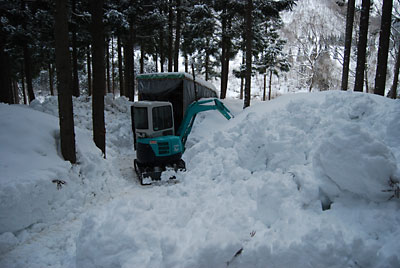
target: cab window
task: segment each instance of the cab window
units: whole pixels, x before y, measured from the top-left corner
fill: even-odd
[[[134,120],[135,128],[138,129],[147,129],[149,128],[148,124],[147,107],[135,107],[134,110]]]
[[[153,121],[153,129],[154,131],[158,131],[170,128],[174,127],[173,126],[172,110],[171,106],[162,106],[158,107],[154,107],[152,111]]]

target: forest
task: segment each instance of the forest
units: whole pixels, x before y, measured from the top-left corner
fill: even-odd
[[[282,52],[284,42],[277,33],[282,24],[280,12],[293,8],[295,0],[275,1],[208,1],[187,1],[183,0],[173,1],[112,1],[94,2],[102,7],[101,13],[102,19],[98,29],[92,29],[94,22],[93,11],[89,1],[63,1],[67,13],[68,41],[71,54],[72,96],[86,94],[91,95],[93,90],[93,72],[95,59],[92,48],[96,45],[93,33],[99,33],[104,41],[100,44],[104,53],[105,92],[117,92],[132,99],[135,91],[135,73],[176,71],[192,72],[189,65],[193,64],[196,72],[204,76],[206,81],[218,76],[222,80],[220,97],[225,98],[229,71],[229,63],[240,51],[245,52],[247,46],[252,45],[252,55],[257,58],[253,64],[253,69],[264,70],[272,68],[277,71],[288,69],[288,63]],[[35,98],[32,82],[44,69],[48,72],[50,93],[54,94],[56,47],[56,39],[54,27],[57,9],[54,1],[1,1],[1,45],[3,66],[9,66],[6,81],[11,81],[8,87],[10,101],[18,102],[20,93],[28,92],[27,97],[23,96],[24,103]],[[251,3],[251,26],[245,23],[246,17],[243,12]],[[238,77],[244,76],[245,64],[237,72]],[[78,74],[85,71],[87,77],[84,82]],[[178,64],[183,60],[184,70]],[[26,89],[15,89],[26,85]]]
[[[127,1],[78,1],[15,0],[0,2],[0,50],[1,70],[0,74],[1,102],[29,104],[44,87],[52,96],[58,92],[62,128],[73,129],[72,97],[83,95],[93,96],[93,112],[94,140],[105,154],[104,119],[104,94],[111,93],[126,97],[133,102],[135,96],[136,74],[151,72],[194,72],[207,80],[220,82],[219,96],[222,100],[227,96],[228,82],[233,78],[240,79],[240,86],[232,87],[244,101],[244,108],[250,106],[250,100],[257,95],[252,94],[252,82],[262,79],[258,96],[263,100],[274,98],[271,88],[284,84],[281,77],[295,85],[287,92],[305,89],[309,91],[336,89],[372,92],[396,98],[400,60],[398,42],[399,1],[342,0],[314,2],[315,9],[330,10],[324,14],[331,16],[332,24],[322,17],[303,10],[313,1],[305,0],[245,0],[201,1],[179,0]],[[386,90],[387,78],[394,79],[390,89]],[[290,15],[296,6],[297,11]],[[230,66],[239,61],[234,67]]]

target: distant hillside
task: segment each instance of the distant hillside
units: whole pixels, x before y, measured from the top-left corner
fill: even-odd
[[[291,64],[291,70],[287,73],[282,73],[272,78],[272,97],[289,92],[335,90],[340,88],[341,79],[347,6],[347,1],[337,0],[299,0],[293,10],[281,14],[284,25],[281,31],[281,37],[287,41],[285,48]],[[375,71],[379,38],[380,16],[381,1],[375,1],[371,8],[367,54],[367,73],[366,77],[369,91],[373,89],[375,77]],[[349,80],[349,89],[353,90],[356,64],[356,57],[359,26],[360,9],[361,1],[356,1],[356,11],[354,23]],[[264,76],[254,75],[252,82],[252,95],[256,98],[261,98],[264,85]],[[387,85],[387,91],[390,87],[393,75],[390,70],[394,63],[394,53],[389,54]],[[238,96],[240,87],[240,80],[232,78],[230,88],[233,91],[231,95]],[[241,56],[231,65],[240,66]],[[270,77],[266,77],[267,91]]]

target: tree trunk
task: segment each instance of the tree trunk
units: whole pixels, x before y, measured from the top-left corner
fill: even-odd
[[[174,58],[174,72],[178,72],[179,70],[179,51],[180,47],[181,31],[181,12],[182,14],[181,7],[181,0],[176,0],[177,10],[176,29],[175,39]]]
[[[125,44],[124,45],[125,67],[125,95],[128,97],[130,101],[133,101],[134,95],[134,78],[133,76],[134,68],[133,37],[133,26],[131,22],[129,33]]]
[[[228,84],[229,68],[230,54],[231,46],[231,42],[230,37],[227,36],[227,32],[231,25],[230,21],[227,17],[227,10],[228,9],[224,8],[222,16],[222,20],[221,24],[222,30],[221,47],[222,51],[221,58],[221,87],[220,98],[222,99],[226,98],[227,88]]]
[[[225,63],[227,51],[226,46],[226,38],[227,40],[226,34],[227,36],[226,30],[227,26],[226,11],[226,6],[224,6],[221,16],[222,16],[221,21],[221,36],[222,34],[221,41],[221,82],[220,95],[220,99],[225,99],[226,95],[225,75],[226,74]],[[225,0],[224,3],[226,3]]]
[[[173,16],[173,7],[172,9],[173,1],[171,0],[169,0],[169,7],[168,26],[168,72],[172,72],[173,70]]]
[[[241,79],[240,94],[240,99],[243,99],[244,91],[244,78],[241,74]],[[246,64],[245,63],[245,53],[243,53],[242,58],[242,65]]]
[[[55,43],[56,60],[57,80],[58,101],[59,111],[60,133],[61,152],[64,158],[72,163],[76,162],[75,136],[74,129],[73,109],[72,98],[72,80],[71,59],[69,49],[69,40],[67,8],[67,4],[68,0],[56,0],[55,27],[54,26]]]
[[[266,76],[268,75],[265,74],[263,75],[264,77],[263,92],[263,101],[267,100],[266,99]]]
[[[393,83],[391,89],[391,94],[389,97],[396,99],[397,97],[397,93],[398,79],[400,67],[400,42],[397,51],[395,67],[394,74]]]
[[[21,79],[22,89],[24,101],[25,106],[27,103],[27,99],[25,87],[24,71],[24,67],[22,64],[21,68],[22,66],[21,71]]]
[[[105,81],[105,72],[104,55],[105,46],[104,27],[102,19],[103,17],[103,0],[90,0],[90,6],[92,18],[91,32],[92,38],[93,71],[93,90],[92,105],[93,127],[93,131],[94,141],[96,145],[103,153],[104,158],[106,158],[106,134],[104,118],[104,103]]]
[[[87,50],[87,66],[88,84],[88,95],[91,96],[92,94],[93,89],[92,82],[92,78],[91,61],[91,50],[90,45],[88,45]]]
[[[112,92],[115,97],[115,70],[114,53],[114,39],[112,36],[111,41],[111,73],[112,79]]]
[[[366,58],[366,53],[368,33],[369,18],[370,6],[370,0],[362,0],[362,6],[360,22],[359,39],[357,49],[357,58],[356,75],[355,80],[354,91],[363,92],[364,77]]]
[[[19,89],[17,81],[13,80],[13,88],[14,102],[15,104],[19,104],[20,102],[19,93]]]
[[[365,83],[366,91],[364,92],[369,93],[369,88],[368,75],[367,68],[365,71]]]
[[[105,44],[106,54],[106,84],[107,88],[106,91],[107,93],[111,93],[111,86],[110,69],[110,60],[109,45],[109,41],[110,41],[107,37],[106,40]]]
[[[0,42],[0,102],[2,102],[11,104],[13,103],[12,90],[11,78],[11,74],[9,66],[10,66],[10,61],[8,56],[4,51],[4,49],[2,45],[2,39]],[[1,35],[0,38],[2,38]]]
[[[26,79],[28,95],[29,103],[33,101],[35,98],[32,81],[31,64],[31,55],[28,47],[27,44],[24,44],[23,50],[24,56],[24,62]]]
[[[126,94],[124,88],[124,79],[123,70],[122,53],[121,38],[118,34],[117,44],[118,56],[118,70],[119,82],[120,96],[126,96]]]
[[[253,4],[252,0],[247,0],[246,9],[245,27],[246,31],[245,35],[246,37],[246,64],[245,83],[245,87],[244,108],[245,108],[250,106],[251,90],[251,85],[252,63],[252,37],[253,39],[252,30],[252,16]]]
[[[270,70],[269,85],[269,89],[268,100],[271,100],[272,86],[272,78],[273,74],[272,70]]]
[[[227,32],[227,28],[230,28],[230,22],[226,22],[224,23],[229,25],[225,25],[225,34],[223,31],[222,36],[222,45],[221,66],[221,94],[220,98],[224,100],[226,96],[226,92],[228,89],[229,66],[230,55],[231,51],[231,42],[230,38],[225,35],[227,35],[226,30]]]
[[[345,41],[344,58],[343,67],[342,78],[342,82],[341,89],[343,90],[347,90],[348,86],[349,65],[350,63],[351,46],[352,40],[352,32],[354,19],[355,1],[356,0],[349,0],[348,2],[347,11],[346,26]]]
[[[205,63],[205,80],[208,81],[209,79],[209,65],[210,57],[208,51],[208,49],[206,49],[205,61],[204,65]],[[207,47],[209,47],[209,41],[207,38]]]
[[[143,45],[141,45],[140,52],[141,52],[140,61],[140,73],[143,74],[144,72],[144,60],[145,54]]]
[[[76,27],[73,23],[72,25],[72,51],[73,71],[73,84],[72,92],[73,96],[78,97],[80,96],[79,83],[78,68],[77,49],[77,44]],[[76,0],[72,0],[72,16],[74,17],[76,13]]]
[[[10,104],[17,104],[15,97],[15,83],[13,79],[12,78],[10,83],[11,85],[10,99]]]
[[[128,68],[129,69],[127,61],[128,61],[128,56],[129,54],[127,46],[127,39],[124,39],[123,46],[124,55],[123,59],[124,63],[123,61],[124,71],[123,69],[124,75],[124,92],[125,96],[129,98],[129,72]]]
[[[54,95],[54,91],[53,82],[54,84],[53,77],[53,71],[51,63],[48,64],[49,80],[49,87],[50,93],[53,97]]]
[[[390,38],[391,22],[392,4],[393,0],[383,0],[382,13],[380,35],[379,42],[378,59],[376,72],[375,83],[375,88],[374,93],[383,96],[385,92],[385,88],[387,68],[388,54]]]
[[[160,29],[159,32],[160,38],[159,43],[160,59],[160,72],[164,72],[165,55],[164,52],[164,33],[163,29]]]
[[[187,53],[184,54],[184,58],[185,72],[188,73],[189,71],[189,62]]]
[[[156,51],[153,55],[153,60],[155,64],[155,72],[158,73],[158,54]]]

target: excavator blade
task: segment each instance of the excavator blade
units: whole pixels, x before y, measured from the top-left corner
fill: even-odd
[[[163,166],[146,166],[139,163],[135,158],[134,163],[134,168],[138,178],[141,185],[159,185],[163,183],[162,178],[162,173],[166,171],[172,171],[176,172],[181,171],[186,171],[185,163],[181,158],[179,161]],[[176,177],[177,176],[173,175],[169,177],[168,182],[173,181],[176,183]]]

